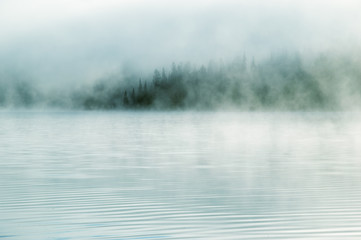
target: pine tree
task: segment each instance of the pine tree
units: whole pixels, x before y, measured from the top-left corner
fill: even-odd
[[[139,79],[138,93],[139,96],[142,92],[143,90],[141,79]]]
[[[136,99],[135,90],[133,87],[131,95],[131,99],[133,106],[136,102]]]
[[[153,79],[153,83],[155,87],[158,87],[160,84],[161,80],[161,76],[160,72],[156,69],[154,72]]]
[[[125,106],[129,105],[129,100],[127,95],[127,91],[125,89],[123,99],[123,103]]]

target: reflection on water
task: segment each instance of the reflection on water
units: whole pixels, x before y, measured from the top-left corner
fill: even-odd
[[[361,239],[361,117],[354,114],[314,113],[183,113],[117,112],[0,112],[0,239],[297,239]]]

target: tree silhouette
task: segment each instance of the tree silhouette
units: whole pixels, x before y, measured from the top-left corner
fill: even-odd
[[[160,72],[156,69],[154,72],[153,77],[153,84],[155,87],[159,87],[162,79]]]
[[[123,100],[123,104],[126,106],[130,105],[129,104],[129,101],[126,89],[124,92]]]
[[[134,88],[132,88],[131,99],[132,104],[135,105],[136,101],[136,97]]]
[[[143,90],[142,82],[140,78],[139,80],[138,93],[139,96],[142,92]]]

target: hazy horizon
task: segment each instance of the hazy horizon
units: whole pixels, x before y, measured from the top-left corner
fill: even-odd
[[[158,1],[117,1],[113,0],[97,1],[45,1],[5,0],[0,2],[0,63],[0,74],[7,76],[12,74],[23,75],[42,84],[66,85],[95,80],[109,74],[120,71],[125,68],[134,68],[139,75],[151,73],[154,68],[167,67],[173,62],[190,62],[196,64],[206,64],[211,59],[228,61],[237,56],[246,55],[260,60],[274,52],[296,52],[308,57],[325,52],[343,52],[352,53],[360,50],[361,33],[359,29],[361,2],[354,0],[342,1],[284,1],[280,0],[266,1],[174,1],[170,2]]]
[[[345,239],[361,239],[361,165],[361,0],[170,0],[0,0],[0,239],[216,239],[317,239],[322,240]]]

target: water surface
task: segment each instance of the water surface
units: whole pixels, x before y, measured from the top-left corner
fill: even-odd
[[[0,239],[338,239],[361,239],[361,116],[349,113],[273,113],[121,112],[109,112],[1,111],[0,116]]]

